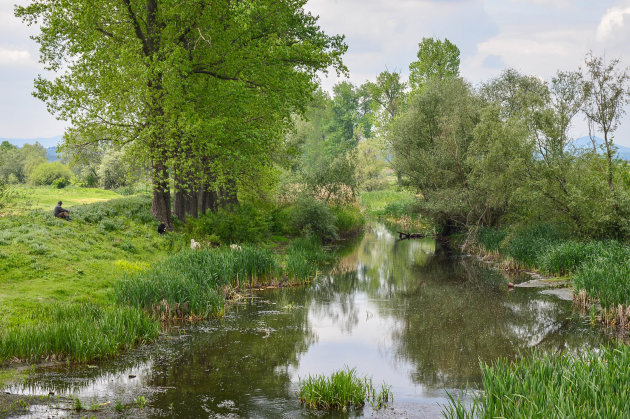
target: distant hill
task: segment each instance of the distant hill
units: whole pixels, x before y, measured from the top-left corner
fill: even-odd
[[[587,149],[592,150],[593,145],[590,136],[585,136],[574,140],[571,144],[579,149]],[[622,160],[630,161],[630,147],[615,144],[617,148],[617,154]],[[598,137],[594,137],[597,145],[600,146],[604,146],[604,140]]]
[[[45,148],[56,147],[61,143],[62,139],[62,135],[57,135],[59,136],[44,138],[32,138],[28,139],[18,138],[0,138],[0,142],[7,141],[12,144],[18,147],[22,147],[26,144],[33,144],[37,142],[41,144]]]
[[[46,150],[48,161],[52,162],[55,161],[60,160],[60,158],[58,154],[57,153],[57,147],[47,147]]]

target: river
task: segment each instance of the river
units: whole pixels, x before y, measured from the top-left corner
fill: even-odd
[[[119,401],[130,407],[140,395],[147,400],[145,409],[126,409],[126,416],[198,418],[362,416],[369,417],[439,417],[448,394],[461,395],[464,388],[478,388],[481,382],[479,361],[489,362],[500,357],[512,358],[532,348],[557,351],[580,351],[598,346],[610,340],[600,327],[594,327],[574,312],[571,303],[543,294],[536,288],[520,288],[510,291],[504,274],[473,258],[448,251],[431,239],[399,241],[384,225],[374,224],[356,242],[341,251],[340,261],[331,271],[309,286],[255,292],[230,307],[225,317],[192,327],[174,328],[155,344],[139,348],[113,360],[84,366],[68,365],[38,368],[20,385],[7,390],[28,394],[71,394],[80,398],[84,405]],[[347,366],[372,377],[375,385],[384,382],[391,386],[394,397],[393,405],[378,412],[369,407],[344,413],[323,413],[302,408],[296,397],[299,378],[312,374],[327,374]],[[72,411],[34,406],[30,417],[69,415]],[[522,275],[509,277],[509,281],[518,282],[529,279]]]

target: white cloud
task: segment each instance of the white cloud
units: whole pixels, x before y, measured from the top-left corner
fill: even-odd
[[[622,28],[627,24],[630,23],[630,6],[624,7],[617,6],[610,9],[605,13],[601,20],[597,29],[597,39],[600,41],[604,41],[612,35],[617,29]]]
[[[32,65],[37,63],[33,60],[30,52],[26,50],[18,49],[9,49],[0,47],[0,67]]]

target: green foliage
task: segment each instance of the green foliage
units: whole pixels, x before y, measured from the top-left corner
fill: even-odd
[[[280,227],[280,233],[282,222],[276,218],[274,224],[274,218],[271,211],[263,206],[245,203],[231,209],[225,208],[220,208],[214,212],[209,212],[196,219],[189,219],[185,228],[189,236],[196,239],[200,239],[214,235],[218,237],[223,244],[241,243],[258,243],[263,241],[271,235],[271,230],[273,226]]]
[[[97,171],[97,176],[101,187],[105,189],[116,189],[128,185],[131,170],[129,164],[125,160],[124,151],[110,150],[103,156]]]
[[[418,45],[419,49],[417,55],[418,60],[411,63],[409,66],[410,73],[409,78],[409,83],[414,90],[421,87],[428,81],[433,78],[440,79],[459,76],[460,52],[458,47],[445,38],[444,41],[437,39],[424,37]]]
[[[481,365],[483,380],[483,391],[475,395],[471,404],[468,408],[458,399],[451,398],[443,413],[448,418],[494,418],[498,417],[511,418],[543,418],[590,417],[621,418],[627,415],[627,400],[625,395],[630,392],[630,345],[620,345],[612,348],[602,348],[598,351],[591,351],[577,357],[566,353],[545,354],[535,351],[514,361],[499,359],[491,365]]]
[[[300,379],[298,397],[300,402],[311,408],[330,410],[345,410],[350,407],[357,409],[362,407],[367,402],[371,402],[374,408],[380,408],[386,406],[393,398],[389,387],[383,384],[377,394],[370,378],[357,376],[356,369],[345,369],[334,372],[329,378],[323,375],[309,376],[305,379]]]
[[[473,140],[473,131],[479,115],[479,101],[473,95],[469,85],[457,78],[432,79],[425,84],[423,88],[411,97],[407,112],[395,120],[389,137],[394,157],[394,168],[407,178],[408,182],[423,193],[425,199],[419,202],[424,213],[432,218],[436,225],[464,225],[476,211],[481,211],[473,205],[474,196],[467,183],[471,169],[467,156],[468,149]]]
[[[575,287],[579,290],[586,290],[587,294],[593,298],[598,298],[603,308],[607,309],[618,304],[630,305],[630,247],[626,246],[614,241],[592,244],[594,249],[584,263],[578,266],[573,277]]]
[[[296,202],[294,211],[292,215],[291,224],[297,231],[301,231],[306,235],[313,234],[324,240],[331,240],[338,237],[338,231],[336,225],[336,217],[332,210],[323,202],[308,196],[303,196]]]
[[[538,262],[540,256],[547,252],[550,247],[560,242],[564,235],[556,226],[548,223],[537,223],[525,227],[509,237],[505,249],[507,255],[511,257],[524,267],[532,268],[537,266]]]
[[[356,205],[347,204],[349,205],[338,206],[332,207],[332,211],[336,218],[335,226],[339,235],[348,235],[355,234],[361,231],[365,223],[365,219],[359,207]]]
[[[53,185],[54,181],[61,182],[64,186],[68,184],[72,176],[70,169],[66,166],[59,162],[51,162],[49,163],[42,163],[34,168],[29,177],[29,182],[34,185]],[[60,186],[56,185],[54,186],[58,187]]]
[[[194,316],[204,318],[222,311],[224,303],[224,296],[221,289],[225,285],[235,286],[239,283],[263,283],[277,277],[278,265],[270,251],[244,245],[241,250],[233,250],[229,248],[192,250],[180,252],[170,257],[146,271],[127,274],[124,279],[115,285],[116,301],[149,311],[156,315],[169,317]]]
[[[104,307],[88,304],[55,304],[41,306],[32,315],[36,323],[20,327],[3,328],[0,332],[0,360],[4,361],[14,358],[30,361],[40,361],[46,359],[69,359],[80,362],[112,356],[139,343],[152,341],[158,336],[159,325],[151,320],[143,313],[137,309],[124,307]]]

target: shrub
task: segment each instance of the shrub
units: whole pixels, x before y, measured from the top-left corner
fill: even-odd
[[[338,206],[333,208],[332,210],[336,217],[336,221],[335,225],[339,234],[354,234],[359,232],[363,227],[365,223],[365,219],[358,206],[354,205],[346,205],[344,206]]]
[[[69,181],[67,179],[63,178],[57,178],[52,182],[52,186],[53,186],[58,189],[61,189],[65,187],[69,184]]]
[[[271,214],[263,208],[257,207],[251,204],[244,204],[235,207],[231,210],[222,208],[214,212],[210,212],[196,219],[190,218],[186,227],[188,234],[193,238],[199,239],[213,235],[217,235],[224,244],[239,243],[256,243],[262,241],[270,235],[271,221]]]
[[[302,232],[307,235],[314,234],[324,240],[332,240],[338,237],[338,231],[336,225],[336,216],[326,204],[312,197],[301,197],[296,204],[291,222],[295,229]]]
[[[52,162],[48,163],[44,163],[40,164],[34,168],[29,177],[29,181],[34,185],[52,185],[57,179],[62,179],[64,186],[68,184],[72,176],[72,173],[68,167],[59,162]]]

